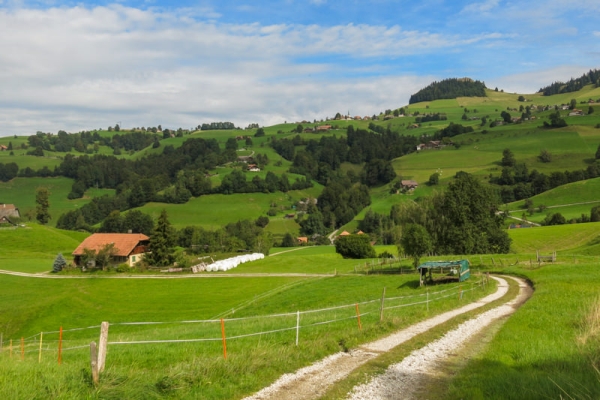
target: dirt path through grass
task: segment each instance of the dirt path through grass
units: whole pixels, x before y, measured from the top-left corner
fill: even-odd
[[[355,369],[380,355],[436,326],[446,322],[459,315],[476,309],[501,298],[507,294],[509,286],[505,279],[498,277],[493,277],[498,283],[497,291],[493,294],[455,310],[444,313],[411,326],[379,340],[365,344],[348,352],[339,352],[300,370],[292,374],[285,374],[270,386],[245,399],[247,400],[290,399],[298,400],[305,399],[316,399],[320,397],[335,383],[344,379]],[[380,398],[397,398],[398,393],[397,388],[393,387],[387,392],[389,396],[377,397],[371,397],[372,393],[356,397],[365,399]],[[529,296],[528,285],[523,281],[519,280],[520,292],[519,296]],[[517,309],[511,305],[512,300],[504,304],[513,310]],[[488,324],[495,319],[490,317]],[[409,384],[414,384],[415,380],[411,380]]]
[[[112,274],[102,275],[59,275],[48,272],[36,273],[29,273],[4,270],[0,270],[1,274],[33,278],[54,279],[180,279],[203,278],[235,278],[246,277],[250,278],[255,277],[261,278],[268,277],[330,277],[335,275],[333,274],[299,273],[250,273],[228,274],[212,273],[190,274],[184,274],[170,275],[166,274],[156,275],[116,275]]]

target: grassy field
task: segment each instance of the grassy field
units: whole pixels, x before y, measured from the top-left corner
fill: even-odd
[[[30,211],[35,221],[35,211],[36,205],[35,201],[36,189],[42,187],[48,188],[50,193],[49,199],[50,205],[49,210],[51,217],[49,225],[55,226],[58,219],[62,214],[87,204],[94,197],[98,197],[107,194],[111,195],[116,192],[112,189],[101,189],[91,188],[87,190],[83,198],[73,200],[69,200],[67,196],[71,190],[73,180],[68,178],[61,177],[51,178],[39,178],[16,178],[8,182],[0,182],[0,191],[1,201],[14,204],[18,207],[23,219],[27,220],[26,215]]]
[[[392,275],[367,275],[333,276],[323,278],[281,277],[252,278],[246,277],[191,279],[37,279],[0,275],[0,284],[5,289],[0,294],[0,330],[4,336],[4,351],[0,353],[0,394],[10,398],[31,398],[42,394],[47,398],[194,398],[221,399],[237,398],[255,391],[285,372],[292,371],[326,355],[377,337],[439,312],[457,307],[486,294],[482,289],[468,291],[462,301],[455,295],[452,301],[435,301],[435,293],[440,290],[458,290],[458,284],[431,289],[429,313],[424,305],[387,310],[385,323],[379,323],[379,300],[383,287],[387,288],[388,306],[414,302],[426,292],[419,288],[416,274]],[[99,321],[110,321],[110,343],[144,340],[214,338],[214,341],[171,344],[110,345],[106,371],[98,388],[91,386],[87,372],[89,363],[86,345],[97,337]],[[274,265],[246,265],[246,271],[289,271],[284,265],[294,265],[296,270],[329,271],[333,263],[344,261],[338,256],[331,257],[332,248],[309,248],[272,257]],[[227,340],[228,358],[224,361],[218,321],[176,323],[182,321],[214,319],[226,315],[227,336],[232,337],[263,331],[284,330],[278,333]],[[24,362],[16,360],[20,355],[15,348],[12,360],[7,349],[9,337],[17,344],[21,336],[26,337],[27,349]],[[333,307],[345,307],[303,315],[299,346],[294,345],[296,312]],[[57,330],[61,325],[65,329],[63,363],[59,369],[56,365]],[[38,364],[36,343],[43,330],[45,344],[42,363]],[[362,331],[357,328],[354,305],[361,302]],[[124,322],[164,322],[158,325],[123,325]],[[264,319],[255,317],[282,313],[291,315]],[[323,319],[338,322],[319,325]]]
[[[600,337],[597,330],[599,304],[597,288],[600,282],[596,264],[578,264],[560,263],[533,270],[525,270],[519,267],[508,268],[502,271],[528,277],[535,285],[535,294],[520,310],[505,323],[494,338],[485,347],[485,351],[467,364],[466,368],[455,376],[444,398],[497,399],[543,399],[552,398],[591,399],[600,397],[600,377],[598,369]]]

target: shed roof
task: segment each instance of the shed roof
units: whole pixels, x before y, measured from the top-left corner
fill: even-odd
[[[84,240],[75,250],[72,254],[75,256],[84,254],[84,249],[99,251],[107,245],[114,243],[115,256],[128,256],[141,241],[148,241],[149,237],[143,234],[135,233],[136,234],[122,233],[95,233]]]

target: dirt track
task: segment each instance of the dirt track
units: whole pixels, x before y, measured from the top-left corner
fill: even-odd
[[[498,282],[498,289],[495,293],[475,302],[455,310],[444,313],[406,328],[387,337],[361,346],[347,353],[341,352],[332,355],[307,367],[303,368],[292,374],[285,374],[270,386],[251,396],[245,400],[288,399],[300,400],[317,399],[323,395],[331,385],[346,378],[353,370],[391,349],[434,327],[443,323],[458,315],[471,311],[505,296],[508,291],[508,284],[505,279],[494,277]],[[379,382],[375,383],[376,389],[372,387],[357,387],[352,394],[352,399],[393,399],[398,398],[398,390],[402,390],[402,398],[410,398],[410,391],[420,384],[419,378],[426,375],[422,370],[419,375],[410,375],[408,379],[400,380],[395,376],[383,383]],[[479,319],[479,326],[483,328],[498,318],[509,315],[517,309],[531,294],[531,290],[524,280],[512,278],[518,282],[520,289],[518,297],[504,304],[501,311],[496,313],[490,313]],[[436,365],[443,357],[443,352],[441,358],[437,358],[435,363],[423,367],[430,372],[435,369]]]

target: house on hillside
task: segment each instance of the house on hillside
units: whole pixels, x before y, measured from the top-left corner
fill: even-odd
[[[308,244],[308,238],[306,237],[297,237],[297,240],[298,244],[302,245],[303,244]]]
[[[113,245],[114,250],[111,256],[111,263],[117,264],[126,263],[130,266],[134,265],[142,259],[144,255],[148,251],[149,237],[143,234],[123,233],[95,233],[84,240],[75,250],[72,254],[76,265],[81,265],[82,258],[85,254],[85,250],[91,250],[97,253],[108,246]]]
[[[412,180],[401,180],[401,185],[403,189],[408,190],[413,190],[417,188],[418,187],[418,183],[416,181]]]
[[[583,116],[584,114],[585,113],[581,110],[577,109],[573,109],[568,115],[569,116]]]
[[[19,210],[14,204],[0,204],[0,226],[5,225],[16,225],[16,220],[21,217]]]
[[[320,125],[322,126],[318,126],[316,129],[317,132],[326,132],[332,129],[332,126],[330,125]]]
[[[5,145],[0,145],[0,151],[4,151],[8,150],[8,147]]]

